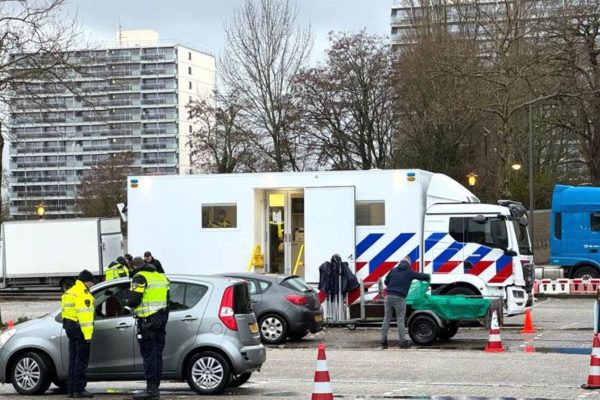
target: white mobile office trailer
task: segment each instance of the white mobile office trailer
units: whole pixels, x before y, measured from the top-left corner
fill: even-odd
[[[119,219],[82,218],[82,219],[44,220],[6,222],[2,224],[1,252],[2,266],[0,270],[1,287],[48,286],[60,286],[64,288],[71,285],[81,270],[87,269],[97,276],[103,275],[103,268],[122,253],[123,238]]]
[[[413,268],[432,274],[432,286],[440,293],[458,293],[500,296],[505,299],[505,311],[510,314],[523,312],[533,281],[533,263],[523,208],[511,202],[496,205],[480,204],[473,194],[449,177],[420,170],[372,170],[354,171],[171,176],[141,176],[128,178],[128,209],[129,249],[136,256],[149,249],[170,273],[206,274],[247,270],[259,245],[264,258],[264,268],[252,267],[255,272],[296,273],[315,286],[319,280],[319,266],[337,252],[368,288],[406,256],[412,257]],[[349,301],[355,301],[359,294],[351,293]]]

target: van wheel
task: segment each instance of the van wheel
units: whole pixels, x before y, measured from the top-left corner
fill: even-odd
[[[189,361],[186,373],[186,380],[191,389],[199,394],[208,395],[219,394],[231,383],[231,374],[229,364],[222,355],[212,351],[203,351],[194,355]]]
[[[453,322],[450,322],[440,329],[439,336],[440,340],[448,340],[456,335],[457,331],[458,331],[459,327],[458,323],[455,321],[451,321]]]
[[[34,352],[28,352],[18,356],[12,365],[11,374],[12,385],[17,392],[24,395],[39,395],[44,393],[49,387],[51,383],[51,367],[50,362],[46,357]]]
[[[233,375],[232,379],[229,385],[229,387],[238,387],[244,384],[248,381],[252,374],[253,373],[244,373],[237,375]]]
[[[584,267],[579,268],[574,272],[573,277],[575,279],[580,279],[587,280],[591,279],[600,278],[600,274],[598,270],[596,268],[588,266],[584,266]]]
[[[286,322],[284,318],[278,315],[274,314],[269,314],[262,317],[259,324],[261,338],[264,343],[271,344],[277,344],[282,342],[286,339],[288,330]]]
[[[428,345],[434,343],[438,336],[439,332],[439,327],[436,321],[431,316],[424,314],[417,316],[411,320],[409,327],[409,335],[414,343],[420,345]]]

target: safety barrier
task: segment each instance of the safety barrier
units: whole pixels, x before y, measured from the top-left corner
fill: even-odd
[[[600,279],[591,279],[587,280],[577,279],[557,279],[553,280],[549,279],[536,279],[534,282],[533,293],[537,295],[596,295],[600,289]]]

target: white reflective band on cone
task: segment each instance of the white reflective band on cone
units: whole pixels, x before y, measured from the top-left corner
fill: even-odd
[[[316,394],[327,394],[332,393],[332,390],[330,382],[315,382],[314,384],[314,388],[313,393]]]
[[[327,363],[326,360],[318,360],[316,366],[316,371],[328,371],[327,367]]]
[[[589,375],[592,376],[600,376],[600,366],[591,366]]]
[[[499,335],[490,335],[489,342],[500,342],[501,340],[501,336]]]

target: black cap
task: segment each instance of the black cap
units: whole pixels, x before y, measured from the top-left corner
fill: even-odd
[[[133,260],[133,256],[130,254],[128,253],[124,255],[124,258],[129,261]]]
[[[94,282],[94,278],[93,274],[89,271],[88,270],[85,270],[81,271],[78,277],[79,280],[83,282]]]
[[[144,254],[144,257],[152,257],[152,253],[150,251],[146,251]]]
[[[126,259],[124,257],[120,256],[115,260],[119,263],[119,264],[124,265],[127,263]]]

